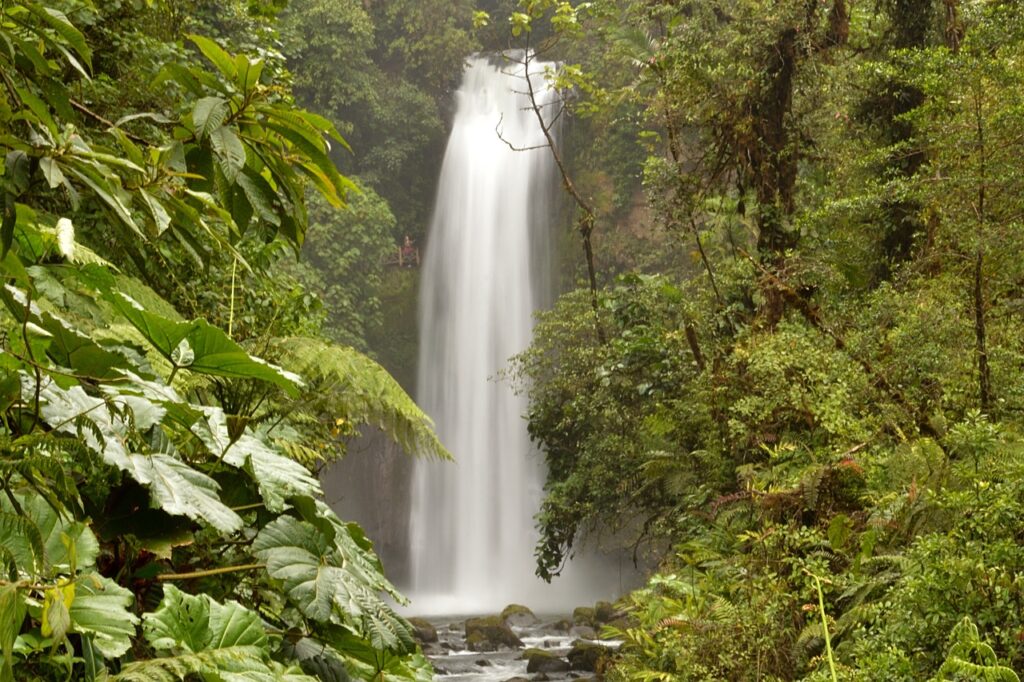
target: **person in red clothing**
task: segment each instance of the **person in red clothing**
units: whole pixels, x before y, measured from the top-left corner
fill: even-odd
[[[407,267],[412,267],[418,264],[419,260],[418,256],[418,252],[410,236],[407,234],[404,239],[404,243],[400,249],[400,265]]]

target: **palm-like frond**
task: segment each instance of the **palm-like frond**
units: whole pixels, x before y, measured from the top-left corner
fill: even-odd
[[[303,376],[307,383],[307,390],[299,400],[306,408],[332,420],[344,419],[356,424],[371,424],[383,430],[410,454],[445,459],[452,458],[434,432],[432,421],[382,366],[354,349],[307,337],[288,337],[275,340],[276,357],[284,367]]]

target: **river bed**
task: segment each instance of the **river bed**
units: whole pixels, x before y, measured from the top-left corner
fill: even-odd
[[[424,645],[424,650],[436,670],[435,680],[442,682],[507,682],[511,680],[547,680],[551,682],[598,679],[593,671],[579,670],[527,672],[528,661],[522,657],[526,649],[539,649],[552,654],[558,659],[565,660],[576,641],[595,642],[592,638],[579,636],[590,633],[575,628],[569,631],[559,626],[567,621],[563,618],[545,618],[540,625],[511,627],[523,644],[523,648],[514,650],[474,651],[467,647],[463,618],[431,618],[430,622],[436,629],[438,641]],[[620,643],[612,641],[598,642],[603,646],[614,648]]]

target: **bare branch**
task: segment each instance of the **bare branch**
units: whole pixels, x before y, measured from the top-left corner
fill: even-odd
[[[547,148],[546,144],[524,147],[517,147],[510,141],[504,137],[500,128],[503,122],[503,113],[495,127],[495,131],[500,141],[507,145],[512,151],[519,152],[524,152]]]

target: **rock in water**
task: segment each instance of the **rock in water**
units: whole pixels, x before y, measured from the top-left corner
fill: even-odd
[[[578,640],[573,643],[572,648],[567,655],[572,670],[578,670],[592,672],[596,672],[604,667],[604,661],[608,656],[608,652],[607,648],[599,644]]]
[[[570,665],[567,661],[548,651],[540,649],[532,648],[525,651],[522,657],[527,660],[527,673],[555,673],[566,672],[570,670]]]
[[[603,624],[608,623],[622,615],[616,611],[614,605],[606,601],[598,601],[595,606],[595,617],[596,621]]]
[[[438,641],[438,635],[435,627],[428,621],[422,618],[412,617],[407,620],[413,627],[413,636],[422,643],[432,643]]]
[[[523,643],[500,616],[487,616],[489,617],[471,618],[465,621],[465,631],[468,648],[474,651],[492,651],[504,648],[511,649],[519,649],[524,647]]]
[[[595,614],[595,609],[591,607],[577,607],[573,612],[572,620],[574,625],[578,626],[583,625],[591,627],[594,627],[596,623]]]
[[[537,625],[541,622],[530,609],[524,605],[514,604],[509,604],[501,613],[502,620],[508,625],[512,627],[524,627]]]

